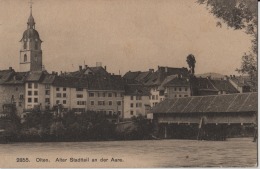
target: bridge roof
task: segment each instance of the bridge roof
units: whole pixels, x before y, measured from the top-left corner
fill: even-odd
[[[217,112],[248,112],[257,111],[258,105],[258,94],[254,92],[254,93],[229,94],[223,95],[198,96],[197,96],[181,98],[167,99],[157,104],[151,111],[156,114],[157,113],[199,113],[206,112],[204,113]]]

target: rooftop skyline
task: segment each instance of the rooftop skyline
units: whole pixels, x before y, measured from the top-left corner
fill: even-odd
[[[144,71],[154,67],[156,70],[158,65],[162,66],[177,67],[188,67],[186,61],[187,55],[191,54],[195,55],[197,63],[196,62],[195,73],[217,72],[223,74],[236,74],[235,69],[239,67],[241,62],[241,56],[250,50],[250,37],[242,31],[235,31],[224,24],[220,27],[216,26],[217,19],[209,13],[204,5],[198,5],[195,1],[184,2],[179,0],[171,1],[166,0],[160,1],[121,1],[117,0],[105,1],[101,0],[97,1],[86,1],[80,0],[76,1],[62,0],[34,0],[32,12],[36,23],[36,27],[43,42],[42,46],[43,54],[43,64],[48,71],[73,71],[77,70],[79,65],[85,64],[91,66],[95,66],[96,62],[102,62],[103,66],[106,65],[109,72],[118,74],[119,70],[123,74],[128,71]],[[26,23],[30,13],[30,5],[28,2],[15,0],[11,1],[5,0],[1,0],[0,3],[0,56],[1,60],[0,65],[0,69],[7,69],[10,65],[17,70],[19,69],[19,52],[21,45],[19,42],[26,27]]]

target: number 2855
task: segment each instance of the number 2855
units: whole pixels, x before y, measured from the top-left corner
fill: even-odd
[[[30,162],[29,158],[16,158],[16,162]]]

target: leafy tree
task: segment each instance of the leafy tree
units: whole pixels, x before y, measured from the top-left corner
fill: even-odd
[[[242,62],[241,67],[237,69],[238,73],[247,74],[250,76],[254,86],[257,87],[257,22],[258,24],[257,17],[257,0],[196,0],[200,4],[206,4],[209,11],[215,16],[230,27],[236,30],[243,30],[252,37],[252,50],[242,56]],[[221,26],[221,22],[217,22],[217,26]]]
[[[190,72],[193,76],[195,72],[195,66],[196,60],[194,56],[195,55],[190,54],[188,55],[186,60],[188,65],[190,69]]]

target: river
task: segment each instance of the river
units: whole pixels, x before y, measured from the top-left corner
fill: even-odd
[[[137,141],[118,141],[96,142],[73,142],[51,143],[23,143],[1,144],[0,147],[0,153],[1,157],[0,162],[0,167],[53,167],[54,165],[57,167],[252,167],[256,166],[257,160],[257,144],[252,142],[252,138],[238,138],[225,141],[206,141],[184,140],[159,140]],[[70,158],[78,159],[81,158],[89,159],[89,161],[81,162],[69,162]],[[30,162],[16,162],[17,157],[29,158]],[[56,162],[57,158],[67,159],[67,162]],[[44,162],[37,162],[41,159],[47,159],[50,161]],[[117,162],[111,161],[112,158],[117,159],[122,159]],[[9,164],[3,161],[8,160]],[[97,161],[92,161],[93,159],[97,159]],[[106,161],[103,159],[109,159]]]

